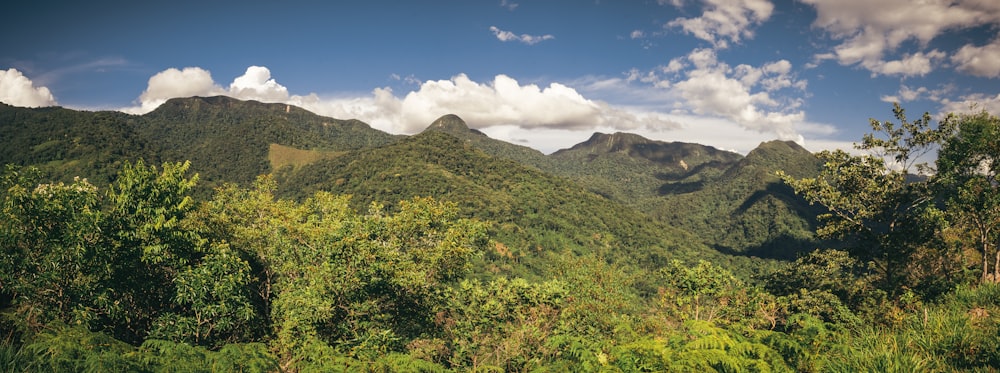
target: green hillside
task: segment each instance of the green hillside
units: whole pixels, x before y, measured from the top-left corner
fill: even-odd
[[[99,185],[106,185],[124,161],[142,158],[152,163],[191,161],[202,182],[199,188],[208,190],[224,182],[251,183],[257,175],[272,172],[270,152],[274,144],[305,151],[336,152],[383,145],[399,138],[377,130],[358,120],[341,120],[319,116],[299,108],[281,104],[267,104],[254,101],[243,101],[221,96],[172,99],[146,115],[136,116],[115,112],[91,112],[54,108],[27,109],[0,104],[0,163],[38,166],[49,178],[66,181],[75,176],[85,177]]]
[[[893,109],[902,126],[876,121],[861,147],[902,161],[927,145],[940,149],[936,174],[916,178],[878,158],[837,151],[812,154],[792,142],[768,141],[744,156],[699,145],[654,141],[632,134],[595,134],[589,141],[550,155],[487,137],[449,114],[415,136],[391,136],[357,122],[320,117],[294,107],[217,97],[172,100],[149,115],[0,106],[0,312],[0,371],[241,371],[254,372],[383,371],[429,372],[504,371],[715,372],[993,371],[1000,363],[1000,265],[995,263],[1000,205],[997,191],[999,118],[988,114],[952,116],[932,127],[929,114],[910,124],[899,106]]]
[[[221,96],[204,98],[172,99],[143,117],[138,126],[137,132],[151,143],[148,153],[155,162],[190,160],[201,175],[203,181],[213,185],[224,181],[249,184],[257,175],[272,172],[268,153],[272,143],[303,150],[342,151],[383,145],[393,141],[398,137],[370,128],[366,123],[355,120],[340,120],[316,115],[303,109],[282,104],[268,104],[251,101],[243,101]]]
[[[537,247],[593,247],[592,237],[609,237],[629,241],[627,247],[670,247],[689,242],[712,246],[723,252],[788,257],[812,245],[810,233],[815,212],[772,175],[777,169],[806,177],[816,166],[802,165],[814,159],[804,150],[765,144],[746,157],[697,144],[654,141],[630,133],[596,134],[589,140],[547,156],[531,148],[496,140],[468,127],[462,119],[453,115],[442,116],[410,141],[389,147],[403,137],[386,134],[358,121],[327,118],[288,105],[236,100],[226,97],[172,99],[147,115],[137,116],[113,112],[87,112],[56,108],[28,109],[0,105],[0,142],[5,144],[0,155],[2,163],[38,166],[49,179],[67,181],[78,175],[101,185],[107,185],[125,160],[144,159],[151,163],[190,161],[201,179],[197,189],[203,194],[227,181],[247,186],[259,175],[278,171],[287,182],[282,188],[284,195],[306,196],[320,189],[354,194],[357,205],[375,201],[391,204],[417,194],[457,201],[471,214],[497,223],[507,243],[522,257]],[[707,234],[718,227],[725,227],[725,235]],[[442,144],[419,145],[432,139]],[[449,134],[447,141],[432,134]]]
[[[88,177],[93,182],[105,185],[109,183],[124,159],[131,159],[149,154],[145,151],[149,146],[149,140],[142,137],[137,131],[137,127],[142,118],[117,112],[84,112],[55,107],[32,109],[15,107],[0,103],[0,162],[5,164],[32,165],[39,167],[48,179],[68,181],[74,176]]]
[[[794,259],[799,253],[812,250],[818,245],[813,233],[817,224],[816,217],[824,211],[819,207],[811,206],[778,178],[777,170],[800,178],[816,176],[822,165],[821,161],[799,145],[785,141],[770,141],[762,144],[711,182],[689,193],[664,193],[663,198],[651,206],[650,213],[662,221],[672,222],[696,232],[719,232],[713,235],[703,235],[706,243],[720,250],[737,254],[788,259]]]
[[[523,165],[527,165],[548,171],[552,170],[552,161],[542,153],[531,148],[494,139],[475,129],[470,129],[461,117],[451,114],[440,117],[430,124],[423,132],[435,131],[449,134],[478,149],[491,156],[512,160]]]
[[[463,215],[493,222],[494,237],[503,247],[488,257],[498,269],[523,275],[538,275],[547,273],[546,263],[552,254],[568,250],[580,254],[599,254],[612,260],[648,268],[657,268],[671,259],[694,260],[698,258],[726,261],[725,257],[703,245],[689,232],[650,220],[646,215],[590,191],[573,182],[509,160],[490,156],[469,143],[442,131],[425,132],[386,146],[361,150],[331,159],[321,160],[279,176],[279,193],[302,199],[318,190],[353,195],[352,205],[362,210],[372,202],[380,202],[392,209],[396,201],[425,196],[457,203]]]
[[[635,134],[623,133],[607,134],[595,133],[591,138],[570,148],[558,151],[550,155],[554,167],[553,172],[576,179],[598,192],[640,209],[659,199],[661,194],[672,185],[683,185],[687,188],[697,189],[720,174],[725,169],[741,158],[739,154],[722,151],[708,146],[687,143],[654,141]]]
[[[699,241],[726,253],[793,260],[800,253],[814,249],[819,244],[812,233],[817,223],[815,218],[823,210],[807,203],[775,176],[779,170],[800,178],[818,174],[820,163],[812,154],[794,143],[777,141],[765,143],[745,156],[699,144],[657,141],[630,133],[596,134],[586,141],[546,156],[532,149],[496,140],[468,127],[458,116],[446,115],[434,122],[425,131],[445,132],[462,139],[463,143],[496,157],[504,158],[535,167],[550,174],[564,177],[593,192],[647,214],[664,224],[695,232]]]

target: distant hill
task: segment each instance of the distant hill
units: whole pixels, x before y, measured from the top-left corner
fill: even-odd
[[[300,108],[282,104],[269,104],[252,101],[243,101],[223,96],[203,98],[197,97],[170,100],[155,110],[143,116],[138,126],[140,135],[150,141],[155,162],[191,160],[206,182],[213,183],[221,181],[248,183],[261,174],[272,172],[269,152],[274,144],[301,150],[342,151],[385,145],[400,138],[377,130],[358,120],[340,120],[317,115]]]
[[[529,165],[546,171],[551,169],[550,160],[540,151],[524,146],[513,144],[499,140],[493,139],[478,130],[470,129],[464,120],[453,114],[446,114],[433,122],[422,132],[442,132],[453,136],[492,156],[512,160],[525,165]]]
[[[378,131],[359,121],[323,117],[294,106],[245,101],[224,97],[172,98],[153,112],[139,116],[107,111],[92,112],[53,108],[21,108],[0,104],[0,163],[37,166],[52,180],[67,180],[80,175],[99,185],[109,183],[123,162],[142,158],[151,163],[191,160],[193,172],[200,174],[199,193],[206,194],[225,181],[248,185],[259,174],[276,173],[283,197],[301,198],[319,190],[350,194],[361,211],[374,200],[392,207],[399,200],[419,195],[457,202],[465,214],[494,222],[494,235],[500,245],[489,257],[494,271],[543,273],[549,252],[591,253],[645,267],[656,267],[672,257],[693,260],[701,258],[743,267],[756,265],[742,257],[751,256],[788,258],[814,245],[811,233],[817,211],[795,195],[773,175],[778,169],[798,177],[814,174],[820,167],[814,155],[790,142],[766,142],[746,156],[698,144],[656,141],[629,133],[595,134],[587,141],[549,155],[530,148],[497,140],[469,127],[456,115],[444,115],[416,136],[397,136]]]
[[[697,189],[707,180],[714,178],[740,159],[741,155],[698,144],[656,141],[635,134],[623,133],[605,134],[596,132],[591,138],[568,149],[559,150],[550,156],[554,167],[552,172],[579,180],[597,192],[640,208],[659,197],[664,186],[671,183]]]
[[[817,175],[822,165],[818,158],[794,142],[772,141],[763,143],[717,177],[693,190],[677,193],[675,185],[664,184],[663,197],[647,211],[664,222],[672,222],[695,232],[716,232],[705,236],[705,242],[723,251],[747,255],[791,259],[801,251],[814,249],[817,244],[813,234],[816,224],[816,216],[823,212],[818,206],[811,206],[776,176],[776,171],[781,170],[795,177],[805,177]]]
[[[250,183],[257,175],[273,172],[271,150],[285,151],[300,150],[324,152],[328,156],[336,152],[383,145],[395,141],[400,137],[376,130],[357,120],[341,120],[320,116],[296,107],[282,104],[268,104],[220,96],[171,99],[147,115],[137,116],[109,111],[95,112],[77,111],[60,108],[29,109],[0,104],[0,162],[38,166],[53,179],[66,179],[75,176],[87,177],[98,184],[107,183],[123,161],[141,158],[154,164],[170,161],[192,160],[194,171],[200,174],[203,190],[224,182]]]
[[[596,253],[613,260],[655,269],[670,259],[694,260],[700,258],[727,263],[729,259],[701,244],[687,231],[652,221],[646,215],[587,190],[574,182],[507,159],[490,156],[469,143],[441,130],[425,132],[386,146],[361,150],[339,157],[318,161],[293,172],[280,174],[281,192],[293,196],[310,194],[315,190],[326,190],[339,194],[352,194],[357,208],[363,208],[375,200],[384,203],[391,209],[394,201],[420,196],[429,196],[458,203],[465,214],[496,223],[494,233],[503,246],[489,256],[497,271],[509,271],[524,276],[547,274],[546,257],[550,254],[570,250],[579,253]]]

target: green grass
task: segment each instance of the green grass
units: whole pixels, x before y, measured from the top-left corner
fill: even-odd
[[[342,155],[347,152],[336,151],[304,150],[273,143],[269,144],[268,159],[272,170],[277,170],[287,166],[298,167],[309,164],[324,159],[331,159]]]

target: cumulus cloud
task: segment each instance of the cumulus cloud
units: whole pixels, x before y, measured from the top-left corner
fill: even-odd
[[[935,63],[945,56],[944,52],[923,50],[931,40],[947,31],[1000,23],[1000,3],[980,0],[962,0],[952,1],[938,0],[914,2],[909,0],[801,0],[817,9],[817,18],[812,25],[829,32],[832,38],[841,42],[831,52],[816,54],[817,60],[833,59],[842,65],[859,65],[877,74],[910,76],[926,74],[933,70]],[[920,46],[917,52],[908,54],[897,60],[886,57],[909,41],[916,41]],[[980,69],[957,62],[961,68],[974,72]],[[976,49],[968,49],[969,57],[977,53]]]
[[[142,114],[150,112],[171,98],[197,96],[211,96],[225,94],[224,90],[214,82],[209,71],[196,67],[187,67],[182,69],[170,68],[154,75],[148,80],[147,89],[138,97],[139,106],[122,109],[125,113]]]
[[[945,86],[936,89],[932,89],[925,87],[918,87],[914,88],[903,84],[895,95],[884,95],[880,97],[881,101],[889,103],[901,103],[919,100],[930,100],[936,102],[941,102],[947,94],[949,94],[954,88],[950,86]]]
[[[759,142],[777,137],[804,143],[800,133],[825,135],[833,132],[831,126],[806,122],[800,99],[784,95],[788,90],[804,90],[807,82],[796,78],[790,61],[780,60],[756,66],[744,65],[731,66],[718,60],[712,49],[699,49],[646,73],[634,71],[621,78],[596,78],[568,83],[526,84],[503,74],[486,81],[475,81],[463,73],[447,79],[422,81],[415,90],[398,93],[387,87],[374,89],[367,95],[325,97],[317,94],[293,95],[273,78],[268,68],[252,66],[225,88],[214,81],[208,71],[195,67],[165,70],[153,76],[139,100],[140,106],[124,110],[144,114],[172,97],[221,95],[295,105],[324,116],[365,121],[373,127],[391,133],[417,133],[443,114],[458,114],[472,127],[510,141],[531,137],[531,146],[548,152],[553,145],[539,139],[557,138],[569,145],[584,140],[590,132],[628,131],[647,135],[670,131],[672,140],[703,142],[711,137],[715,146],[722,144],[720,131],[733,135],[724,144],[742,143],[731,148],[750,150]],[[593,97],[629,97],[627,106],[592,98]]]
[[[595,128],[612,128],[616,130],[631,130],[641,128],[669,129],[680,126],[656,112],[615,106],[602,101],[586,98],[575,89],[561,83],[551,83],[544,87],[534,84],[523,84],[506,75],[497,75],[489,82],[477,82],[462,74],[443,80],[429,80],[420,83],[419,88],[400,96],[390,88],[376,88],[368,96],[334,97],[322,97],[314,93],[303,95],[290,95],[287,88],[277,82],[266,67],[251,66],[225,89],[214,81],[208,71],[197,67],[167,69],[151,77],[147,88],[138,99],[138,106],[121,110],[136,114],[143,114],[153,110],[168,99],[178,97],[225,95],[237,98],[296,105],[322,115],[338,118],[354,118],[362,120],[379,129],[394,133],[414,133],[424,129],[435,119],[445,114],[458,114],[473,128],[486,128],[494,126],[510,126],[526,129],[574,130],[591,130]]]
[[[645,37],[645,33],[641,30],[633,30],[630,34],[630,38],[633,39],[640,39],[644,37]]]
[[[780,60],[757,66],[742,64],[735,66],[719,61],[714,50],[703,48],[694,50],[684,57],[673,59],[670,63],[644,74],[634,71],[627,76],[627,81],[639,80],[665,92],[672,97],[672,113],[722,118],[750,130],[763,133],[769,133],[786,140],[803,141],[800,131],[804,129],[816,133],[830,133],[833,127],[818,125],[806,127],[805,112],[799,109],[802,104],[801,94],[785,95],[784,90],[805,91],[808,81],[795,77],[790,61]]]
[[[250,66],[246,71],[244,75],[237,77],[229,87],[229,96],[247,100],[255,100],[265,102],[283,102],[289,98],[289,94],[287,88],[277,83],[271,76],[269,68],[258,66]]]
[[[674,127],[678,124],[662,119],[657,113],[627,110],[601,101],[587,99],[573,88],[557,83],[552,83],[543,88],[534,84],[522,84],[507,75],[498,75],[490,82],[481,83],[472,80],[463,73],[446,80],[430,80],[423,83],[418,90],[412,91],[401,98],[388,89],[375,89],[371,97],[359,98],[322,100],[314,97],[302,100],[302,105],[308,109],[334,116],[359,118],[391,132],[413,133],[423,129],[439,116],[450,113],[460,115],[472,128],[484,128],[503,125],[515,126],[519,128],[579,129],[590,129],[605,126],[625,130],[651,126],[662,128]]]
[[[520,4],[507,0],[501,0],[500,5],[502,7],[506,8],[511,11],[514,11],[519,5]]]
[[[1000,37],[988,44],[983,46],[976,46],[969,44],[963,46],[951,57],[951,61],[956,65],[958,70],[971,75],[990,78],[995,78],[1000,77]]]
[[[748,39],[754,36],[753,26],[759,25],[769,19],[775,7],[769,0],[704,0],[704,12],[700,17],[688,18],[677,18],[667,23],[665,27],[679,27],[686,33],[711,43],[715,48],[727,48],[730,42],[738,43],[743,39]],[[680,8],[682,1],[674,0],[669,3]],[[662,6],[666,1],[658,1]]]
[[[57,104],[55,99],[47,87],[36,87],[33,82],[19,71],[13,68],[6,70],[0,70],[0,101],[12,106],[31,107],[54,106]]]
[[[942,99],[942,104],[941,113],[971,113],[985,110],[991,113],[996,113],[1000,112],[1000,94],[995,95],[989,94],[976,93],[962,96],[958,100]]]
[[[489,31],[493,32],[497,39],[503,42],[516,41],[529,45],[533,45],[546,40],[550,40],[555,38],[553,35],[549,34],[537,36],[535,35],[524,34],[518,35],[512,32],[499,29],[495,26],[491,26]]]
[[[121,109],[125,112],[135,114],[142,114],[150,112],[171,98],[183,97],[224,95],[245,100],[255,100],[265,102],[288,102],[291,98],[286,87],[279,84],[272,78],[269,68],[257,66],[250,66],[244,74],[234,79],[227,90],[223,88],[214,81],[209,71],[196,67],[187,67],[182,69],[172,68],[159,72],[149,79],[146,90],[140,95],[137,106]]]

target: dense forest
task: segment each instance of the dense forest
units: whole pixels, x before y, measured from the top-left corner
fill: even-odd
[[[995,371],[1000,364],[1000,183],[1000,118],[987,112],[912,120],[896,105],[893,120],[871,120],[872,132],[859,140],[857,152],[831,151],[809,154],[792,143],[768,142],[744,157],[696,145],[656,142],[625,134],[605,135],[549,156],[486,137],[446,115],[421,134],[401,138],[372,130],[362,123],[321,118],[297,108],[218,98],[173,100],[148,116],[0,107],[0,126],[3,145],[0,190],[0,371],[259,371],[263,372],[362,371],[394,372],[495,371],[731,372],[754,371]]]

